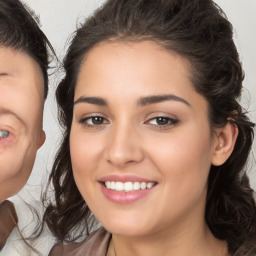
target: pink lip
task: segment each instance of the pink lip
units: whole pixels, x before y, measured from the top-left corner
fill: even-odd
[[[116,191],[109,189],[108,189],[103,185],[105,184],[100,183],[101,189],[105,197],[109,200],[115,203],[122,204],[128,204],[136,201],[148,195],[155,187],[155,186],[152,187],[148,189],[132,191],[128,192],[120,191]]]
[[[116,191],[109,189],[105,188],[104,182],[109,181],[113,181],[118,182],[116,181],[125,182],[129,182],[127,181],[134,182],[144,182],[148,183],[152,182],[157,183],[154,181],[139,177],[130,175],[126,176],[113,175],[109,175],[109,176],[104,177],[99,180],[99,184],[101,188],[101,190],[104,196],[109,200],[115,203],[122,204],[128,204],[136,201],[140,199],[145,197],[152,192],[152,190],[157,186],[154,186],[148,189],[132,191],[128,192],[120,191]]]

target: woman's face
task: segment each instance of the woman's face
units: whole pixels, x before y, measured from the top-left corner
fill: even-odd
[[[203,222],[207,188],[207,179],[213,156],[214,148],[216,144],[211,135],[207,113],[207,101],[195,91],[190,81],[190,73],[187,62],[178,56],[166,51],[157,44],[150,41],[136,43],[128,42],[111,42],[101,43],[90,51],[82,65],[75,92],[74,103],[74,112],[70,138],[71,158],[75,181],[80,192],[91,210],[106,229],[115,234],[127,236],[143,236],[164,231],[170,231],[174,232],[186,223],[192,223]]]
[[[25,184],[31,172],[34,162],[37,150],[44,141],[44,134],[42,130],[42,122],[44,98],[44,84],[42,72],[38,64],[28,55],[5,47],[0,47],[0,137],[0,202],[18,192]]]

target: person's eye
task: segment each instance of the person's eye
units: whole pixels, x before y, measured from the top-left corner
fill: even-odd
[[[79,122],[84,125],[88,127],[92,127],[99,126],[106,124],[110,123],[109,122],[106,118],[99,116],[89,116],[91,117],[82,118]]]
[[[4,130],[0,130],[0,138],[5,138],[9,136],[11,134],[9,132]]]
[[[158,127],[165,128],[166,128],[173,125],[177,124],[179,121],[177,119],[169,118],[171,117],[158,116],[160,117],[156,117],[152,118],[145,123],[148,124]]]

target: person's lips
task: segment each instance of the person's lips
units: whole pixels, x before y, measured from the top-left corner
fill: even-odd
[[[145,196],[149,194],[149,192],[158,184],[155,181],[135,176],[123,176],[111,175],[100,179],[99,182],[100,183],[103,194],[110,200],[116,203],[122,203],[120,204],[130,203],[140,199]]]

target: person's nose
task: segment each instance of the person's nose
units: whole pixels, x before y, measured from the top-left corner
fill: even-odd
[[[142,144],[142,138],[139,133],[137,128],[133,126],[126,123],[127,124],[116,125],[111,131],[109,135],[108,142],[108,146],[106,150],[106,160],[113,165],[119,168],[125,167],[125,166],[141,162],[144,158],[144,154]]]

